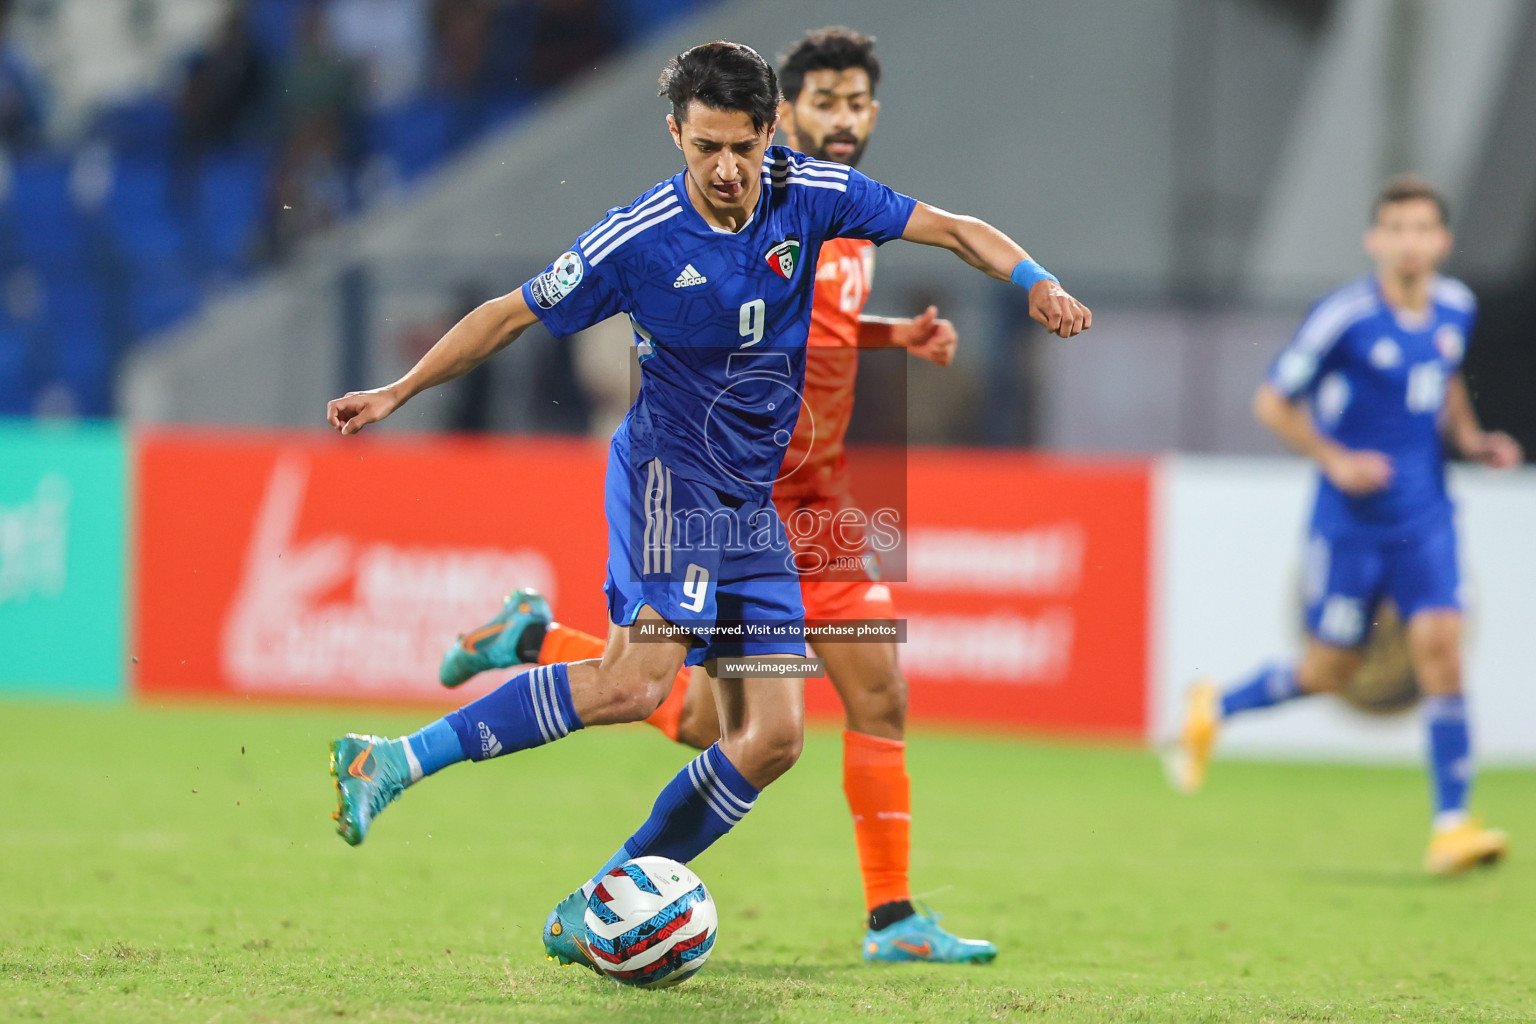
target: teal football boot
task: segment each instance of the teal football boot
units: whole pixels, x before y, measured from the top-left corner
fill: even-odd
[[[917,907],[913,914],[880,930],[871,929],[867,932],[864,947],[864,957],[867,961],[957,963],[989,963],[997,956],[997,947],[989,941],[960,938],[938,926],[941,916],[924,907]]]
[[[373,819],[411,783],[412,775],[403,740],[391,740],[378,736],[349,734],[331,743],[330,768],[338,794],[338,808],[332,815],[339,833],[348,844],[356,846],[364,840]]]
[[[575,964],[588,968],[600,974],[587,948],[587,931],[584,916],[588,900],[579,888],[561,901],[547,918],[543,933],[543,940],[546,956],[563,966]]]
[[[552,611],[546,599],[535,590],[521,588],[505,598],[502,609],[487,623],[469,633],[461,634],[456,643],[444,654],[440,668],[440,682],[447,688],[457,687],[477,674],[495,668],[504,668],[522,663],[517,647],[525,631],[535,623],[547,627],[552,620]]]

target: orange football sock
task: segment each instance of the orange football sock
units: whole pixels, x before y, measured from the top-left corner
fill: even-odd
[[[553,623],[547,628],[539,653],[539,665],[602,658],[606,643],[600,638],[558,623]],[[678,674],[671,691],[661,705],[646,721],[676,743],[680,719],[689,679],[689,669],[685,666]]]
[[[645,722],[655,727],[674,742],[678,742],[679,724],[690,680],[690,669],[685,666],[676,676],[671,690],[658,709]]]
[[[538,663],[543,665],[602,658],[606,645],[603,639],[558,623],[551,623],[546,630],[538,656]]]
[[[870,911],[883,904],[910,899],[909,868],[910,836],[910,780],[904,763],[905,742],[850,731],[844,731],[844,790],[852,813],[867,905]]]

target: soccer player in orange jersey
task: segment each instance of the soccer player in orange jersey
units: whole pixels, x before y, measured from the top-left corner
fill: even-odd
[[[950,363],[958,337],[933,306],[911,320],[863,316],[877,248],[869,241],[836,238],[824,244],[818,261],[802,411],[772,495],[795,547],[836,568],[808,574],[801,584],[807,620],[895,620],[889,585],[883,583],[861,528],[850,529],[836,514],[854,506],[844,441],[852,414],[859,349],[899,347],[942,366]],[[910,782],[903,753],[908,693],[893,643],[811,641],[845,707],[844,788],[853,818],[868,911],[864,954],[867,959],[986,963],[997,955],[993,943],[960,938],[937,926],[934,916],[912,903],[909,884]],[[792,147],[817,159],[856,166],[875,126],[879,108],[875,95],[881,73],[872,38],[841,27],[811,31],[780,61],[781,123]],[[456,686],[477,672],[533,660],[545,664],[603,656],[604,640],[549,620],[548,605],[532,591],[518,591],[493,621],[461,638],[443,659],[442,680]],[[720,726],[712,690],[702,669],[683,669],[665,703],[647,720],[674,740],[703,750],[719,739]]]

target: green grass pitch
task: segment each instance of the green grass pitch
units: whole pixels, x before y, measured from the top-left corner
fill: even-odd
[[[747,821],[694,865],[715,893],[722,919],[716,954],[698,978],[663,993],[620,989],[576,968],[559,969],[541,957],[539,930],[549,908],[626,837],[686,755],[646,728],[590,731],[546,749],[449,771],[404,795],[357,850],[334,835],[325,742],[346,728],[401,733],[421,717],[393,712],[227,707],[120,708],[0,704],[0,1019],[121,1022],[372,1021],[1515,1021],[1536,1016],[1536,775],[1487,771],[1478,784],[1478,805],[1514,835],[1514,859],[1498,869],[1443,883],[1419,875],[1427,805],[1424,777],[1413,769],[1218,763],[1207,791],[1193,800],[1168,793],[1152,756],[1140,751],[917,734],[908,753],[914,781],[914,883],[957,931],[994,938],[1002,953],[990,967],[867,965],[860,959],[861,900],[834,730],[815,730],[799,767],[767,793]]]

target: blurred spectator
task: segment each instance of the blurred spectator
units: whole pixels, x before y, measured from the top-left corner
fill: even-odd
[[[297,22],[295,51],[280,76],[281,115],[283,131],[288,138],[319,131],[332,135],[340,144],[345,134],[354,124],[358,109],[359,77],[356,65],[336,48],[329,34],[322,3],[313,3],[304,9]]]
[[[490,45],[496,20],[496,12],[486,0],[434,0],[432,12],[432,28],[434,48],[433,86],[451,95],[464,96],[476,92],[486,77]]]
[[[41,79],[20,49],[9,36],[13,0],[0,0],[0,143],[14,151],[39,142],[42,124],[43,88]]]
[[[589,396],[578,381],[572,346],[564,340],[545,335],[533,338],[532,361],[533,397],[532,416],[528,426],[533,432],[578,435],[587,433],[592,407]]]
[[[535,87],[551,87],[592,70],[619,45],[618,13],[610,0],[534,0],[535,10],[531,38],[527,80]]]
[[[455,324],[492,295],[482,282],[462,281],[454,285],[441,315],[419,322],[408,323],[400,332],[393,343],[394,357],[407,366],[415,364]],[[448,405],[444,421],[444,428],[455,431],[480,432],[490,430],[494,387],[494,374],[498,365],[495,361],[487,361],[447,386],[444,392]]]
[[[222,148],[251,138],[255,133],[263,105],[269,73],[265,60],[249,31],[245,4],[236,4],[230,8],[211,44],[191,57],[179,105],[179,143],[184,156],[194,157],[210,149]]]
[[[377,110],[394,108],[410,98],[420,86],[427,57],[429,30],[426,0],[331,0],[327,13],[327,28],[338,52],[357,63],[362,73],[368,106]]]
[[[598,439],[610,437],[625,416],[637,392],[639,371],[635,359],[635,340],[632,323],[626,315],[611,317],[576,335],[567,342],[572,354],[575,379],[585,394],[591,408],[588,431]]]
[[[132,343],[172,324],[196,307],[209,288],[290,256],[300,241],[352,214],[373,196],[417,180],[470,141],[506,122],[535,93],[578,77],[612,54],[624,39],[620,0],[195,0],[223,12],[192,48],[163,12],[173,0],[0,0],[0,197],[19,189],[0,232],[0,413],[110,413],[113,367]],[[603,363],[597,402],[605,430],[627,404],[628,330],[622,320],[610,326],[614,356],[598,335],[574,347],[544,339],[530,346],[525,363],[539,404],[516,417],[521,429],[581,431],[594,406],[580,388],[576,363]],[[494,429],[505,406],[488,372],[466,379],[448,416],[458,430]],[[93,63],[57,58],[82,42],[104,60],[131,43],[154,68],[132,86],[108,85]],[[44,101],[73,96],[84,77],[93,81],[74,128]],[[644,0],[641,22],[657,22],[690,0]],[[56,142],[64,149],[12,163],[4,153]],[[145,96],[142,87],[179,68],[169,91]],[[35,68],[24,46],[53,57]],[[454,300],[470,304],[474,289],[465,288]]]
[[[55,356],[47,344],[48,339],[42,328],[41,286],[37,274],[24,266],[7,274],[0,289],[0,376],[0,415],[29,415],[36,411],[35,402],[42,385],[53,377]]]
[[[351,198],[351,177],[357,154],[359,78],[355,65],[335,49],[328,34],[322,6],[314,3],[303,11],[297,23],[297,40],[293,55],[280,77],[282,145],[271,185],[264,256],[276,262],[287,258],[301,239],[338,221],[348,210]]]

